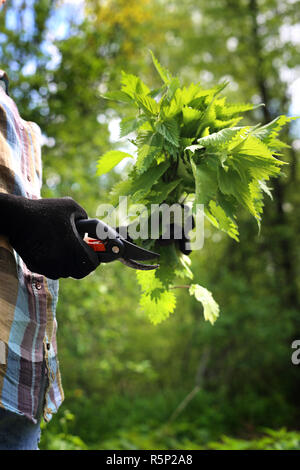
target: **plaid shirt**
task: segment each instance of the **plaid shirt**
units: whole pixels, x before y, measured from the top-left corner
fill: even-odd
[[[9,244],[8,240],[0,234],[0,407],[25,416],[35,422],[40,396],[40,392],[46,362],[49,385],[47,389],[44,410],[44,420],[49,421],[64,399],[57,357],[56,334],[57,324],[55,314],[58,295],[58,281],[54,281],[29,271],[22,260]],[[8,81],[5,72],[0,70],[0,192],[24,196],[33,199],[40,198],[40,190],[42,182],[41,161],[41,130],[35,123],[23,121],[14,102],[7,94]]]

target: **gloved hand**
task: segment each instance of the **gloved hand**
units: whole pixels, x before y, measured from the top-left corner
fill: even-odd
[[[191,249],[187,249],[186,246],[190,242],[190,238],[184,234],[183,227],[176,224],[172,223],[170,225],[169,231],[170,229],[170,234],[169,238],[165,239],[161,237],[159,238],[157,242],[159,246],[167,246],[174,243],[178,246],[179,250],[184,254],[189,255],[192,251]],[[194,218],[192,223],[194,229]]]
[[[63,198],[43,199],[34,200],[19,196],[7,194],[0,194],[0,234],[7,236],[11,245],[21,257],[27,266],[32,272],[40,274],[52,279],[71,277],[81,279],[97,268],[99,261],[97,255],[83,240],[77,231],[75,221],[88,218],[87,212],[71,198],[67,197]]]
[[[192,251],[191,249],[187,249],[187,244],[190,243],[190,237],[185,233],[185,229],[190,230],[195,229],[195,220],[193,215],[189,214],[190,210],[188,206],[184,204],[179,204],[183,210],[183,216],[181,225],[171,222],[167,232],[168,238],[160,237],[157,242],[159,246],[166,246],[174,243],[183,254],[189,255]]]

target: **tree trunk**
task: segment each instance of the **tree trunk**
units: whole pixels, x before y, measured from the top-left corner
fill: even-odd
[[[284,307],[299,308],[299,299],[295,281],[296,277],[296,271],[293,241],[293,237],[285,233],[281,233],[277,229],[270,241],[269,248],[274,264],[279,272],[278,279],[282,279],[284,283],[284,288],[282,291],[282,303]],[[257,16],[259,12],[258,7],[257,0],[249,0],[249,6],[252,22],[252,43],[254,50],[255,57],[257,58],[256,77],[257,87],[262,100],[265,104],[263,110],[265,123],[269,122],[273,118],[270,111],[270,97],[268,91],[266,77],[264,76],[263,57],[263,49],[258,29]],[[286,185],[279,179],[273,182],[274,191],[273,192],[276,211],[275,217],[270,216],[270,214],[266,214],[268,221],[276,227],[287,227],[288,223],[287,216],[283,209],[286,196]],[[296,180],[296,159],[295,152],[291,151],[291,155],[292,159],[291,176],[288,181],[288,185]],[[281,99],[282,107],[289,101],[284,95]]]

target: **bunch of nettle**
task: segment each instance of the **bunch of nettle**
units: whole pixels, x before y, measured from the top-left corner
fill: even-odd
[[[237,217],[238,211],[241,206],[251,213],[259,225],[261,220],[264,192],[271,196],[267,182],[273,177],[278,176],[284,163],[277,158],[286,145],[278,139],[279,130],[292,119],[282,115],[266,125],[238,126],[242,118],[240,114],[255,109],[253,104],[230,104],[220,95],[227,83],[206,90],[198,83],[182,87],[180,81],[161,66],[152,53],[153,63],[163,82],[159,89],[151,90],[138,76],[122,73],[121,90],[107,93],[104,97],[124,104],[128,111],[128,104],[135,108],[135,112],[121,121],[121,138],[130,134],[130,141],[137,147],[137,155],[126,177],[114,186],[111,193],[111,204],[117,204],[120,196],[127,196],[131,204],[141,204],[145,209],[143,220],[152,214],[154,205],[179,203],[183,206],[190,205],[195,216],[198,205],[203,205],[205,219],[237,241],[239,236]],[[174,311],[176,303],[174,284],[175,278],[181,278],[180,287],[187,287],[190,294],[203,304],[205,319],[213,323],[219,315],[219,307],[208,290],[198,284],[194,284],[190,258],[182,253],[178,243],[162,244],[153,238],[139,242],[146,247],[160,252],[160,268],[155,271],[138,272],[137,277],[142,289],[141,305],[154,323],[158,323]],[[106,174],[123,159],[132,156],[126,152],[114,150],[103,155],[98,161],[98,175]],[[182,278],[188,279],[187,285],[183,285]],[[162,225],[160,230],[163,236]]]

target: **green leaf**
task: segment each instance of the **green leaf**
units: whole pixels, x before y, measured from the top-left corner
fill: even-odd
[[[182,110],[183,118],[183,124],[188,124],[193,121],[199,121],[199,120],[202,116],[203,113],[202,112],[198,110],[188,106],[184,106]]]
[[[125,179],[127,180],[122,180],[115,184],[112,189],[109,195],[109,199],[110,203],[114,206],[117,206],[119,203],[119,197],[122,196],[127,196],[131,194],[132,192],[132,180],[129,178]]]
[[[174,117],[178,115],[181,111],[184,105],[182,95],[182,91],[178,88],[175,93],[170,102],[170,103],[167,102],[162,104],[162,108],[161,113],[164,118],[169,119]]]
[[[288,117],[284,115],[280,115],[269,123],[256,129],[253,133],[254,136],[259,138],[265,142],[270,138],[277,136],[280,131],[284,126],[285,125],[290,122],[296,118],[290,117]]]
[[[173,77],[168,86],[166,97],[168,100],[169,101],[173,98],[177,90],[180,89],[181,84],[179,79],[176,76],[174,79]]]
[[[165,183],[160,180],[157,184],[152,187],[151,194],[147,194],[147,201],[146,199],[147,204],[160,204],[166,201],[167,198],[170,193],[176,189],[183,179],[179,178],[168,183]]]
[[[161,65],[156,58],[151,50],[148,51],[150,52],[152,59],[153,63],[156,69],[164,83],[169,84],[172,79],[172,77],[168,70],[165,68],[161,66]]]
[[[150,89],[144,84],[140,78],[134,75],[125,73],[126,72],[122,71],[122,76],[121,80],[122,86],[122,91],[128,95],[132,98],[135,99],[137,94],[140,95],[147,95],[150,93]]]
[[[174,293],[163,289],[162,282],[155,275],[155,271],[137,271],[137,279],[143,291],[140,301],[141,308],[150,319],[152,323],[157,324],[168,318],[170,314],[174,312],[176,304],[176,298]],[[156,291],[156,295],[151,295]]]
[[[254,130],[252,134],[257,138],[261,140],[266,144],[273,149],[278,148],[278,143],[280,146],[281,142],[277,138],[278,134],[285,125],[293,120],[298,119],[295,117],[288,117],[284,115],[279,116],[269,123]]]
[[[102,175],[108,172],[112,169],[125,158],[129,158],[127,157],[134,158],[129,154],[125,152],[116,150],[113,150],[106,153],[99,158],[97,165],[97,175]]]
[[[228,144],[237,134],[240,130],[242,128],[230,128],[228,129],[224,129],[217,132],[204,137],[199,138],[197,141],[200,146],[207,147],[219,148],[220,146],[224,146]]]
[[[121,121],[120,126],[120,137],[124,137],[131,133],[135,131],[140,127],[141,127],[146,120],[147,119],[143,116],[139,116],[138,118],[126,118]]]
[[[136,201],[140,198],[145,197],[145,196],[151,188],[159,179],[165,173],[169,166],[169,161],[165,161],[157,165],[153,166],[146,172],[138,176],[136,176],[132,183],[131,188],[132,192],[132,196]],[[138,197],[134,194],[138,192]]]
[[[202,111],[192,108],[188,106],[184,106],[182,110],[183,123],[183,127],[181,133],[182,136],[190,137],[191,136],[195,136],[196,133],[199,126],[199,121],[201,120],[203,113]]]
[[[165,246],[159,250],[160,256],[159,262],[161,266],[156,270],[155,275],[161,282],[163,287],[167,288],[171,285],[175,276],[175,272],[180,266],[181,268],[179,258],[177,254],[175,245],[174,243],[169,245]]]
[[[219,307],[215,300],[214,300],[211,292],[205,288],[197,284],[192,284],[189,289],[190,295],[194,295],[197,301],[201,302],[203,306],[204,312],[204,319],[212,324],[214,324],[216,320],[219,316]]]
[[[140,301],[140,305],[142,310],[149,318],[152,323],[156,325],[167,319],[174,311],[176,306],[176,298],[174,293],[170,291],[162,291],[159,295],[154,298],[146,294],[142,294]]]
[[[155,272],[153,270],[149,271],[136,271],[137,280],[142,289],[142,290],[145,294],[150,295],[152,291],[153,291],[158,288],[162,287],[161,281],[155,276]]]
[[[238,228],[236,222],[232,218],[227,215],[225,211],[221,205],[217,205],[215,201],[211,200],[208,206],[206,209],[205,213],[210,222],[220,230],[228,234],[229,236],[239,242],[238,233]]]
[[[238,114],[246,112],[252,110],[256,109],[259,107],[263,106],[263,104],[253,105],[255,104],[241,104],[227,105],[225,104],[225,100],[224,99],[222,100],[218,100],[215,105],[216,111],[216,112],[218,119],[225,120],[230,119],[237,115]]]
[[[163,137],[158,133],[147,133],[139,136],[137,141],[138,149],[138,156],[136,164],[137,172],[141,173],[147,170],[152,164],[154,159],[159,155],[162,150],[163,144]]]
[[[157,132],[158,132],[173,145],[176,147],[180,146],[179,145],[179,128],[176,120],[175,119],[171,119],[163,122],[158,122],[156,126]]]
[[[218,188],[215,170],[212,167],[208,166],[207,162],[203,162],[197,165],[191,158],[192,171],[193,170],[195,181],[195,199],[194,204],[206,204],[211,199],[215,197]]]
[[[133,103],[133,99],[126,93],[122,91],[115,91],[111,92],[108,92],[104,94],[101,95],[102,98],[109,100],[111,100],[123,103]]]
[[[155,116],[158,114],[159,110],[159,106],[157,102],[150,96],[137,95],[136,97],[136,101],[137,103],[145,112]]]
[[[235,118],[224,121],[219,119],[215,119],[212,125],[214,130],[216,131],[221,130],[227,128],[236,127],[239,122],[243,119],[243,115],[239,117]]]

